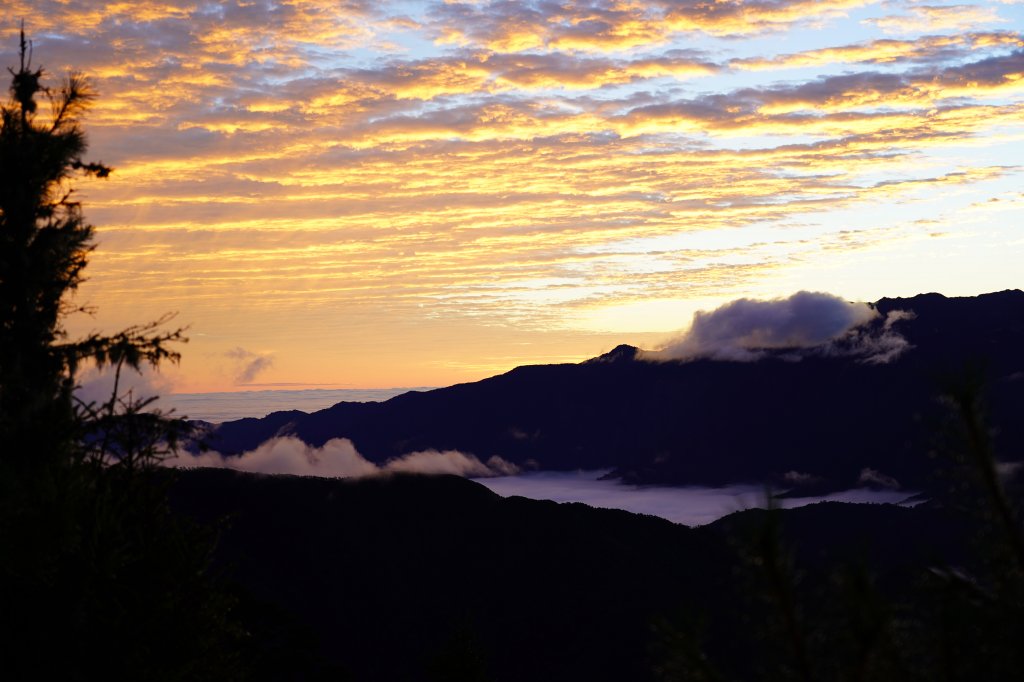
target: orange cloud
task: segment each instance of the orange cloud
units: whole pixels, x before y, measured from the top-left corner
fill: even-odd
[[[883,39],[866,43],[827,48],[766,58],[752,57],[732,60],[729,65],[734,68],[746,70],[770,70],[782,68],[804,68],[842,63],[890,64],[897,62],[922,62],[943,61],[966,55],[975,50],[1003,47],[1019,48],[1024,47],[1024,41],[1019,34],[1010,32],[989,32],[957,35],[924,36],[915,40],[903,40]]]
[[[529,0],[487,0],[483,2],[444,2],[435,9],[432,23],[439,42],[482,47],[499,52],[529,51],[544,48],[589,51],[625,50],[667,42],[679,33],[700,33],[719,37],[751,35],[781,30],[794,25],[821,23],[844,16],[848,11],[869,4],[869,0],[762,0],[755,2],[724,0],[715,3],[656,0],[649,2],[624,2],[613,0],[556,4]]]
[[[232,348],[274,349],[274,362],[261,365],[260,381],[313,381],[330,366],[333,378],[364,377],[362,385],[443,383],[541,356],[578,360],[627,339],[593,333],[618,310],[644,309],[644,302],[751,295],[883,251],[888,243],[919,245],[926,220],[956,234],[955,201],[982,206],[1014,181],[1007,159],[1022,142],[1024,53],[1019,33],[985,30],[986,12],[975,12],[965,33],[886,39],[875,25],[856,26],[875,34],[855,45],[829,28],[857,22],[859,2],[502,2],[402,4],[402,16],[384,3],[291,2],[208,5],[174,1],[122,3],[13,0],[3,11],[28,15],[37,61],[55,73],[72,64],[91,75],[101,95],[87,125],[94,155],[117,169],[107,182],[85,182],[80,193],[100,240],[81,297],[100,306],[102,317],[80,323],[87,329],[178,309],[196,332],[184,367],[192,386],[231,388],[232,377],[218,369]],[[758,36],[807,29],[801,52],[767,55]],[[12,64],[17,25],[8,21],[0,38],[4,60]],[[424,348],[394,361],[394,348],[421,336]],[[892,18],[911,12],[874,4],[870,11]],[[1000,214],[999,225],[1011,222],[1020,202]],[[970,228],[996,241],[998,227]],[[927,286],[938,290],[948,266]]]

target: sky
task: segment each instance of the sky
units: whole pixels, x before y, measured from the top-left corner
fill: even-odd
[[[190,338],[178,367],[164,370],[165,385],[178,392],[450,385],[500,373],[520,364],[582,361],[624,342],[653,349],[689,325],[692,314],[740,298],[780,298],[802,290],[831,292],[853,302],[928,292],[967,295],[1019,287],[1024,225],[1024,2],[807,0],[369,1],[360,0],[196,1],[5,0],[0,8],[0,64],[15,65],[19,21],[33,41],[33,62],[57,78],[72,68],[88,75],[99,95],[85,123],[91,146],[88,157],[116,168],[108,179],[80,182],[77,191],[98,243],[77,298],[99,312],[67,321],[70,332],[111,331],[173,312]]]

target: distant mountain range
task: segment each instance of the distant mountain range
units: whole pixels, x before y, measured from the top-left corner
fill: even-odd
[[[645,484],[710,485],[743,482],[769,482],[774,486],[818,491],[872,485],[928,490],[937,463],[956,450],[953,418],[938,398],[949,383],[978,380],[983,384],[988,421],[997,455],[1010,461],[1024,452],[1024,291],[1012,290],[972,297],[950,298],[937,294],[882,299],[871,305],[880,314],[851,338],[826,347],[807,349],[768,348],[758,361],[691,360],[654,362],[633,346],[620,346],[605,355],[577,364],[524,366],[485,380],[423,392],[410,392],[379,403],[344,402],[311,414],[295,411],[275,412],[263,418],[231,421],[212,428],[208,446],[226,455],[239,455],[276,436],[295,436],[314,446],[339,437],[350,438],[363,456],[377,464],[416,450],[457,450],[485,460],[494,455],[525,469],[567,470],[608,468],[623,481]],[[885,362],[844,350],[844,345],[890,341],[895,337],[903,351]]]

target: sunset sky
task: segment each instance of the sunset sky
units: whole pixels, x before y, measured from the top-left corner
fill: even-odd
[[[58,77],[72,67],[90,76],[100,96],[86,123],[93,159],[114,166],[112,177],[79,185],[87,218],[97,227],[98,245],[78,297],[100,313],[70,321],[72,332],[117,328],[175,311],[190,331],[181,366],[166,375],[177,392],[277,387],[369,387],[443,385],[478,379],[524,364],[582,360],[624,342],[654,348],[688,325],[692,313],[741,297],[773,298],[807,289],[863,301],[928,292],[968,295],[1020,286],[1024,246],[1024,3],[825,0],[473,1],[254,0],[250,2],[3,0],[1,64],[15,65],[19,20],[34,43],[34,62]]]

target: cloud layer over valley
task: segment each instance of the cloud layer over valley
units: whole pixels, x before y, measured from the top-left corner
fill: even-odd
[[[183,452],[163,462],[168,467],[212,467],[267,474],[282,474],[327,477],[358,477],[396,473],[447,474],[474,478],[518,474],[516,466],[495,455],[483,463],[473,455],[451,450],[442,451],[432,450],[410,453],[378,465],[366,460],[356,449],[350,440],[343,438],[331,439],[321,447],[310,446],[296,437],[276,437],[265,442],[255,449],[237,456],[224,456],[213,451],[194,455]]]
[[[619,509],[657,516],[688,525],[703,525],[736,511],[767,506],[764,487],[745,485],[718,487],[702,487],[632,486],[609,480],[602,480],[600,471],[578,471],[574,472],[530,472],[514,477],[495,477],[480,481],[483,485],[503,496],[517,495],[537,499],[547,499],[559,502],[580,502],[596,507]],[[825,501],[864,503],[899,504],[912,497],[914,493],[892,489],[863,487],[815,497],[788,497],[779,499],[774,503],[783,508],[793,508]]]
[[[765,506],[764,489],[756,486],[694,487],[632,486],[601,478],[603,471],[552,472],[548,471],[522,473],[514,466],[498,457],[492,457],[485,464],[473,456],[455,451],[411,453],[378,466],[363,458],[348,439],[332,439],[321,448],[311,447],[296,438],[284,437],[269,440],[255,450],[236,457],[226,457],[210,452],[195,456],[184,453],[164,462],[166,466],[227,468],[254,473],[328,477],[361,477],[387,475],[393,473],[448,474],[475,479],[497,494],[560,502],[581,502],[592,506],[652,515],[688,525],[702,525],[738,510]],[[901,503],[914,493],[877,486],[833,493],[825,496],[784,498],[777,502],[786,509],[823,501],[866,503]],[[878,483],[873,478],[865,483]]]

